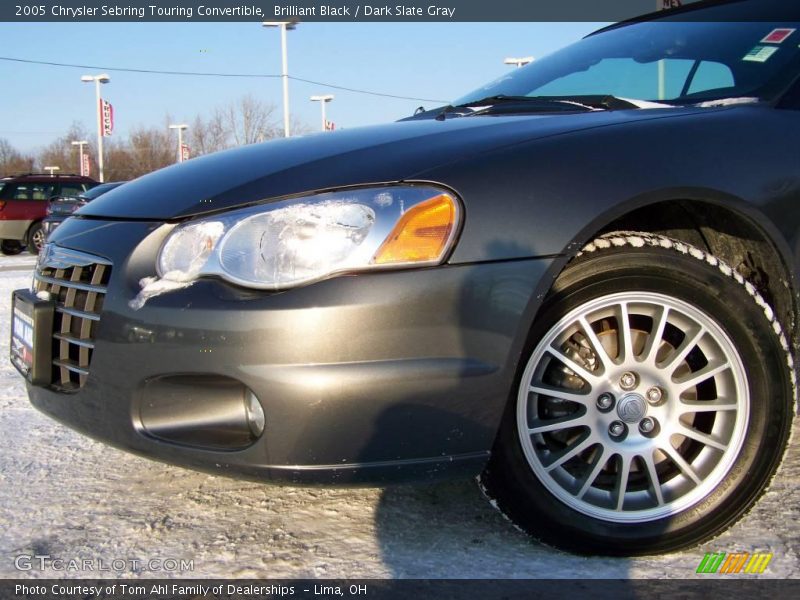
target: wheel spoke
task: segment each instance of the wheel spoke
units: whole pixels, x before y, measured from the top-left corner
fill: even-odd
[[[676,464],[683,474],[693,481],[698,487],[701,483],[701,480],[690,464],[670,445],[667,444],[658,448],[663,452]]]
[[[617,511],[621,511],[624,503],[628,482],[631,465],[631,458],[624,454],[620,455],[620,467],[617,479],[617,484],[616,489],[617,493],[616,508]]]
[[[724,403],[718,400],[710,401],[689,401],[681,400],[681,414],[726,411],[734,411],[738,409],[738,405],[736,403],[724,402]]]
[[[632,335],[629,318],[627,303],[623,302],[618,305],[618,324],[620,339],[620,357],[622,361],[630,361],[634,359],[632,343]]]
[[[612,361],[591,325],[585,317],[581,316],[578,320],[581,327],[592,346],[596,356],[598,357],[602,364],[604,371],[607,371],[612,365]]]
[[[676,432],[677,433],[691,439],[710,447],[723,452],[728,449],[728,444],[724,444],[715,438],[709,435],[691,428],[683,426],[679,426]]]
[[[691,337],[687,337],[681,345],[671,356],[667,358],[666,362],[657,366],[667,371],[672,374],[681,364],[686,357],[694,348],[706,332],[706,328],[701,326]]]
[[[587,436],[584,440],[575,444],[570,448],[563,452],[558,458],[544,468],[548,471],[548,472],[563,464],[596,442],[596,440],[591,436]]]
[[[578,394],[573,392],[569,392],[559,388],[544,386],[540,384],[538,385],[529,385],[529,391],[533,393],[577,403],[586,406],[592,405],[595,401],[587,394]]]
[[[692,373],[686,378],[675,382],[678,390],[679,395],[705,381],[730,368],[730,364],[726,361],[716,364],[712,363],[703,368],[698,371]]]
[[[553,347],[549,347],[547,350],[549,353],[586,382],[592,385],[593,382],[597,382],[598,378],[584,367],[580,365],[572,359]]]
[[[647,469],[648,478],[649,478],[652,490],[658,506],[664,506],[664,501],[661,486],[658,475],[652,452],[641,457],[645,464]]]
[[[652,333],[648,338],[647,342],[642,354],[643,361],[654,366],[660,345],[668,319],[669,311],[669,307],[661,307],[660,313]]]
[[[602,469],[607,463],[611,453],[607,449],[603,445],[599,456],[592,467],[591,470],[583,480],[582,485],[576,497],[580,500],[585,495],[599,474]]]
[[[563,418],[541,421],[536,421],[536,424],[528,429],[530,435],[562,430],[582,426],[587,426],[589,423],[585,413],[581,415],[570,415]]]

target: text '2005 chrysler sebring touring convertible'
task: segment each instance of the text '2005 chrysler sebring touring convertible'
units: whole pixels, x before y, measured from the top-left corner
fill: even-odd
[[[195,159],[135,180],[94,200],[56,230],[40,256],[32,289],[14,292],[12,360],[25,376],[34,406],[81,432],[133,453],[209,472],[279,483],[372,484],[478,475],[483,490],[510,519],[535,537],[575,552],[631,555],[676,550],[713,537],[745,514],[769,485],[788,443],[794,412],[800,200],[800,16],[793,2],[724,0],[611,26],[451,103],[396,123],[273,141]]]

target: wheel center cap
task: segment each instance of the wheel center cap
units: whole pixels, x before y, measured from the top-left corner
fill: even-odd
[[[617,414],[622,421],[629,423],[635,423],[641,420],[647,414],[647,403],[645,399],[641,394],[631,393],[622,397],[617,404]]]

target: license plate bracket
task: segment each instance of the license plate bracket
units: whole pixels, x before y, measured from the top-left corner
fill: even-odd
[[[40,298],[33,292],[27,289],[13,291],[12,300],[12,313],[10,351],[11,362],[26,379],[34,385],[49,385],[52,379],[52,338],[55,304],[53,300]]]

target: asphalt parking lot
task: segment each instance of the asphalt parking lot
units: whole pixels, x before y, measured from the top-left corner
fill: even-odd
[[[0,577],[212,577],[487,578],[615,578],[692,577],[705,552],[774,552],[774,557],[763,577],[800,577],[800,449],[797,438],[769,492],[749,515],[726,534],[698,549],[666,556],[637,559],[584,558],[563,554],[527,539],[489,506],[473,481],[381,489],[337,489],[274,487],[206,475],[141,459],[98,444],[37,413],[28,403],[23,381],[8,361],[10,291],[29,285],[34,258],[25,254],[15,257],[0,257],[0,400]],[[62,560],[89,559],[94,571],[17,570],[18,556],[43,553]],[[192,569],[168,569],[170,559],[191,563]]]

